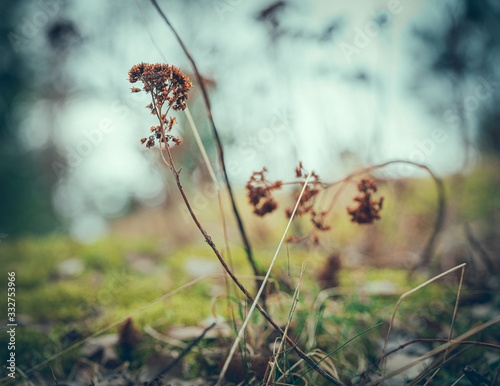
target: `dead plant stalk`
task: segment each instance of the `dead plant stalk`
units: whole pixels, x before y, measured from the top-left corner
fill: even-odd
[[[301,358],[302,358],[320,374],[331,382],[337,385],[343,384],[317,366],[316,362],[296,346],[295,344],[274,321],[269,315],[255,300],[231,270],[224,259],[213,241],[199,221],[193,210],[182,186],[180,178],[180,172],[182,168],[177,170],[174,163],[167,140],[163,133],[164,145],[165,143],[164,149],[167,155],[167,159],[163,158],[162,144],[160,141],[160,150],[162,153],[162,157],[167,166],[171,171],[175,179],[178,189],[187,208],[193,220],[203,236],[208,245],[210,246],[221,264],[233,281],[249,300],[252,304],[252,307],[257,308],[264,317],[287,341],[294,349]],[[156,111],[160,118],[161,116],[161,111]],[[259,291],[262,292],[263,285]],[[268,271],[267,277],[271,271]]]

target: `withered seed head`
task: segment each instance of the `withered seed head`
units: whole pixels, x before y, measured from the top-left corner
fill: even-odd
[[[358,206],[354,208],[347,208],[348,214],[352,216],[351,221],[360,224],[370,224],[381,218],[379,213],[382,207],[384,197],[381,197],[377,200],[372,200],[371,195],[377,191],[377,185],[373,179],[362,179],[358,184],[358,191],[362,194],[354,197],[354,201],[358,202]]]
[[[160,142],[167,142],[171,140],[176,144],[181,144],[181,139],[171,136],[166,136],[165,131],[170,132],[173,126],[176,122],[176,118],[168,118],[167,114],[170,109],[183,111],[187,107],[186,100],[189,99],[188,93],[192,85],[188,76],[182,73],[178,67],[161,64],[152,64],[142,63],[132,67],[129,73],[129,80],[131,83],[142,82],[143,86],[142,90],[151,94],[153,102],[146,107],[150,110],[153,115],[157,115],[160,121],[160,125],[156,127],[151,127],[152,134],[147,141],[143,139],[142,143],[146,142],[147,149],[155,145],[155,139],[160,139]],[[141,88],[133,87],[132,92],[140,92]],[[166,107],[166,111],[162,112],[164,106]]]
[[[279,181],[272,183],[268,182],[264,175],[267,170],[265,167],[259,172],[254,172],[247,183],[246,188],[248,192],[247,195],[249,202],[254,208],[254,213],[259,216],[263,216],[274,211],[279,206],[272,196],[272,191],[281,188],[283,182]]]

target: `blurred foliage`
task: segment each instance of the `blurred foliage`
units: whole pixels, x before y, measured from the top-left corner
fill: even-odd
[[[445,114],[445,120],[450,119],[447,123],[456,124],[458,129],[462,130],[465,143],[469,145],[477,144],[483,152],[500,155],[500,129],[498,104],[500,100],[500,90],[498,86],[498,58],[500,54],[500,7],[498,2],[489,1],[462,0],[443,5],[444,21],[442,25],[414,29],[414,33],[423,43],[426,56],[430,54],[431,61],[425,60],[426,65],[421,69],[421,76],[416,76],[414,86],[417,90],[427,83],[422,79],[427,79],[430,84],[434,84],[436,75],[449,80],[452,86],[452,95],[448,97],[451,102],[451,108]],[[478,118],[479,129],[477,141],[469,132],[468,127],[472,127],[475,118]],[[422,99],[433,111],[436,107],[435,98],[422,95]],[[471,83],[476,86],[473,90],[467,88]],[[483,87],[479,92],[477,87]]]
[[[22,118],[19,113],[19,101],[26,98],[34,92],[34,76],[24,64],[22,54],[16,51],[11,41],[14,25],[14,13],[24,2],[15,3],[4,0],[0,0],[0,49],[2,56],[0,63],[0,208],[0,232],[6,236],[12,237],[28,233],[41,234],[52,231],[59,225],[53,212],[51,200],[52,187],[50,181],[46,177],[47,170],[42,168],[40,162],[40,155],[32,152],[27,152],[20,141],[18,130],[19,124]]]

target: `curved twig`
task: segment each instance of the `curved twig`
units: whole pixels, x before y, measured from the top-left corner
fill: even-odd
[[[212,114],[210,102],[204,82],[199,72],[196,64],[186,46],[175,29],[159,6],[156,0],[151,0],[151,1],[158,12],[164,20],[175,36],[179,44],[183,50],[192,66],[196,77],[201,89],[203,98],[207,112],[208,117],[210,121],[218,152],[220,164],[224,177],[234,213],[243,242],[247,257],[256,276],[262,275],[262,273],[257,266],[254,259],[252,250],[241,218],[236,204],[224,161],[224,153],[223,148]],[[257,289],[261,283],[257,280]]]
[[[443,227],[444,223],[446,208],[446,200],[443,181],[433,173],[430,168],[425,165],[406,160],[394,160],[361,169],[350,174],[346,177],[328,184],[323,184],[323,188],[329,188],[340,183],[350,180],[352,177],[369,172],[376,169],[382,168],[389,165],[398,163],[412,165],[425,170],[428,172],[434,181],[436,186],[438,197],[438,202],[437,215],[433,231],[425,247],[421,253],[421,260],[419,264],[414,267],[412,271],[417,268],[428,265],[432,258],[437,238]]]

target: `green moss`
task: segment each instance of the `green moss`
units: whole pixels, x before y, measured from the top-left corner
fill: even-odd
[[[66,333],[74,329],[84,338],[133,314],[134,323],[139,330],[150,324],[163,333],[170,325],[194,325],[211,316],[212,290],[215,281],[222,280],[209,277],[154,304],[156,300],[190,282],[192,278],[184,269],[185,260],[192,256],[217,261],[210,247],[201,240],[165,254],[160,241],[153,239],[129,239],[109,238],[90,245],[81,245],[63,236],[53,236],[42,239],[28,238],[7,241],[0,244],[0,262],[7,271],[16,271],[17,313],[30,316],[36,324],[46,326],[50,331],[32,327],[22,327],[23,334],[19,335],[19,355],[29,366],[38,359],[34,350],[40,353],[38,360],[52,349],[51,345],[67,347]],[[389,322],[400,295],[425,281],[428,277],[416,276],[409,282],[406,270],[398,269],[365,267],[340,269],[339,297],[317,301],[321,291],[316,280],[316,274],[327,254],[351,244],[376,230],[376,238],[390,244],[401,239],[403,231],[399,226],[409,215],[418,218],[417,223],[431,224],[435,216],[436,192],[432,180],[408,180],[404,194],[380,185],[380,194],[386,197],[381,221],[368,228],[350,223],[344,206],[336,207],[331,216],[333,232],[324,234],[334,240],[316,249],[304,249],[302,245],[283,246],[272,274],[289,274],[292,285],[297,285],[302,263],[307,259],[299,303],[291,324],[293,333],[299,335],[305,350],[316,348],[329,352],[363,330],[381,321]],[[397,312],[394,327],[425,337],[434,337],[451,321],[458,282],[449,278],[431,284],[404,299]],[[376,358],[377,344],[383,334],[380,328],[361,336],[333,356],[343,374],[356,374],[359,362]],[[494,192],[487,174],[478,173],[467,180],[463,191],[469,206],[461,206],[462,216],[469,219],[480,218],[491,210]],[[263,268],[269,266],[287,219],[275,217],[264,219],[273,225],[269,244],[254,246],[255,258]],[[238,239],[230,244],[232,267],[251,292],[255,291],[253,279],[242,277],[253,273]],[[268,305],[275,320],[281,324],[286,322],[292,300],[291,294],[282,293],[273,297]],[[58,263],[73,257],[81,258],[85,269],[77,278],[63,279],[56,274]],[[360,291],[368,282],[389,280],[397,286],[397,293],[390,296],[375,296]],[[155,270],[147,273],[136,271],[129,263],[128,256],[146,255],[156,262]],[[139,367],[154,343],[146,340],[132,361]],[[238,300],[230,302],[238,322],[244,318],[244,301],[239,293]],[[67,369],[66,360],[78,356],[78,351],[72,351],[54,363],[59,375]],[[251,322],[253,331],[266,331],[266,321],[256,312]],[[455,326],[456,331],[466,331],[473,322],[468,318],[460,317],[461,308]],[[226,299],[220,299],[215,303],[217,313],[223,315],[227,312]],[[195,362],[189,373],[195,378],[202,369],[197,367]],[[303,218],[302,229],[310,229],[309,219]],[[456,204],[452,192],[448,191],[450,205]],[[6,309],[6,299],[0,299],[0,307]],[[427,240],[428,232],[426,228],[422,244]],[[116,332],[119,326],[115,326],[108,332]],[[0,278],[1,286],[7,278]],[[315,379],[312,371],[309,380]]]
[[[95,294],[95,290],[89,282],[85,280],[76,280],[71,282],[65,281],[45,284],[33,292],[24,291],[21,286],[17,293],[17,313],[29,315],[37,321],[43,321],[62,322],[76,320],[83,317],[91,302],[90,300]]]
[[[26,371],[33,367],[41,364],[45,361],[63,350],[67,347],[58,337],[50,336],[42,330],[24,326],[20,327],[16,327],[16,341],[15,345],[16,359],[16,364],[21,370]],[[72,351],[60,356],[54,360],[50,362],[52,369],[57,376],[66,376],[71,369],[79,355],[79,351]],[[46,375],[51,376],[49,365],[45,364],[37,368],[38,371]],[[1,347],[7,347],[8,338],[8,334],[0,334],[0,341]],[[7,350],[2,350],[2,362],[6,363],[8,352]]]
[[[461,214],[466,221],[470,221],[489,217],[498,207],[499,201],[498,194],[499,196],[498,182],[493,181],[498,173],[496,170],[493,175],[491,171],[483,165],[475,173],[471,173],[465,180],[461,200],[460,210]],[[492,180],[492,175],[494,176]]]

